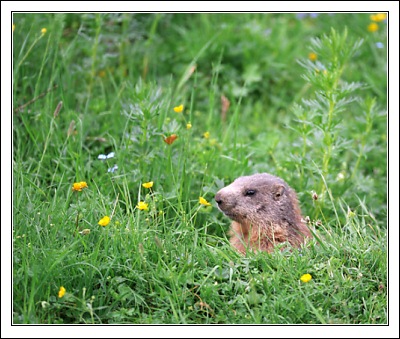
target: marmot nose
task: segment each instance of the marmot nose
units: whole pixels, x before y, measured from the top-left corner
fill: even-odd
[[[216,201],[218,205],[222,203],[222,198],[220,193],[218,192],[215,197],[215,201]]]

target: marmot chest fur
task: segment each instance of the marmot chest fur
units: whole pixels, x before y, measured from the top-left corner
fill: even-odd
[[[311,237],[311,233],[303,222],[296,194],[285,181],[278,177],[265,173],[248,176],[242,176],[216,193],[215,199],[220,210],[233,221],[230,232],[230,242],[240,252],[245,254],[247,250],[272,252],[276,244],[287,242],[295,247],[299,247],[306,239]]]

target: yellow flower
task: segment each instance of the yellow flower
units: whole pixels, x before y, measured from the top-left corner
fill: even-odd
[[[143,187],[148,188],[148,189],[153,187],[153,183],[151,180],[150,182],[144,183],[142,185]]]
[[[204,138],[208,139],[210,137],[210,133],[208,131],[204,133],[203,136]]]
[[[211,206],[211,205],[207,200],[202,197],[199,197],[199,204],[206,206]]]
[[[378,24],[374,22],[373,22],[369,24],[367,28],[369,32],[376,32],[379,28]]]
[[[13,24],[12,27],[12,31],[16,30],[15,29],[15,24]]]
[[[141,210],[148,210],[148,203],[147,203],[140,201],[136,207],[140,209]]]
[[[62,286],[61,286],[58,293],[58,297],[61,298],[65,295],[66,291],[66,289]]]
[[[312,61],[316,61],[317,59],[318,58],[316,53],[312,52],[310,52],[308,56],[308,58]]]
[[[177,113],[181,113],[183,111],[184,107],[183,105],[179,105],[181,106],[174,107],[174,111]]]
[[[307,273],[307,274],[302,275],[300,278],[301,281],[305,283],[309,282],[312,278],[312,276],[311,275]]]
[[[190,123],[191,122],[187,123],[186,127],[188,130],[192,128],[192,124]]]
[[[106,226],[108,225],[110,221],[110,217],[106,216],[105,216],[97,223],[101,226]]]
[[[380,22],[385,20],[387,16],[387,14],[385,13],[380,13],[376,14],[370,15],[371,20],[376,22]]]
[[[87,188],[88,186],[86,182],[81,182],[77,183],[74,183],[72,187],[72,190],[75,191],[82,191],[83,188]]]
[[[81,187],[83,188],[87,188],[88,186],[86,182],[80,182]]]
[[[41,31],[42,34],[44,34],[48,31],[47,30],[46,28],[42,28]]]

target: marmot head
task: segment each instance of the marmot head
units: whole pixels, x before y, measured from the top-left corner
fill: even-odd
[[[240,223],[259,225],[284,224],[295,225],[301,222],[301,215],[295,192],[281,179],[275,176],[265,173],[243,176],[238,178],[234,182],[217,192],[215,199],[220,210],[231,219]]]

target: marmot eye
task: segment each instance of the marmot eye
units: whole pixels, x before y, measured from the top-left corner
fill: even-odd
[[[248,189],[250,190],[246,190],[245,192],[245,196],[251,196],[255,194],[257,192],[254,190]]]

